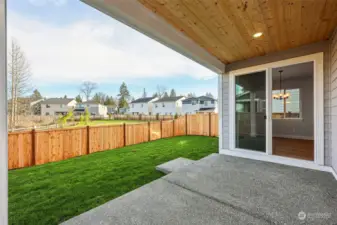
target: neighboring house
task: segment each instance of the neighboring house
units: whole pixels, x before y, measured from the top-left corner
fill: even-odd
[[[217,113],[217,100],[216,100],[213,98],[205,96],[202,96],[198,97],[193,97],[187,98],[182,101],[182,113],[185,114],[205,113]]]
[[[125,108],[120,108],[117,110],[118,114],[129,114],[129,108],[127,107],[123,107]]]
[[[215,4],[197,5],[193,2],[184,2],[183,7],[174,1],[165,1],[165,4],[160,4],[156,1],[131,1],[127,7],[119,1],[82,0],[97,9],[129,26],[167,46],[211,70],[219,75],[218,87],[219,123],[219,154],[237,156],[333,172],[337,179],[337,90],[337,29],[336,11],[337,1],[311,1],[316,3],[307,5],[307,0],[299,0],[294,4],[285,4],[281,1],[249,1],[220,1]],[[159,105],[165,103],[159,100],[153,111],[162,114],[169,113]],[[282,92],[286,94],[290,93],[290,98],[278,100],[272,96]],[[249,92],[249,97],[236,99],[237,91]],[[280,85],[282,79],[287,80],[287,88]],[[283,78],[277,73],[284,69]],[[291,13],[281,13],[291,9]],[[291,145],[292,141],[296,141],[296,145]],[[192,23],[198,20],[203,23]],[[259,24],[258,28],[251,24]],[[310,74],[310,79],[304,78]],[[250,21],[250,25],[245,21]]]
[[[164,97],[160,99],[153,102],[154,107],[153,108],[153,115],[158,115],[156,114],[163,115],[174,115],[176,114],[181,115],[182,113],[182,100],[186,99],[185,98],[184,96],[179,96],[175,97]]]
[[[141,114],[146,115],[152,115],[153,107],[153,102],[159,99],[157,98],[159,97],[148,97],[144,98],[140,98],[135,100],[130,103],[130,106],[129,113],[133,115],[137,115]]]
[[[75,99],[69,98],[50,98],[41,102],[41,115],[48,115],[52,116],[59,115],[64,115],[75,108],[76,104],[76,103]]]
[[[29,97],[20,97],[18,98],[17,99],[16,110],[16,114],[19,115],[41,115],[41,102],[45,99],[33,100]],[[8,114],[11,114],[12,108],[12,101],[10,98],[8,101]]]
[[[41,115],[41,102],[45,101],[44,100],[43,97],[42,99],[36,100],[32,102],[30,102],[30,113],[33,115]]]
[[[116,114],[118,110],[116,106],[112,107],[114,106],[107,106],[107,112],[108,116],[110,114]]]
[[[78,115],[84,113],[86,108],[87,108],[91,116],[100,116],[107,117],[108,113],[108,107],[94,101],[85,101],[87,102],[79,103],[77,104],[74,110],[74,114]]]

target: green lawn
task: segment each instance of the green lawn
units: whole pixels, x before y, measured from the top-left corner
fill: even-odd
[[[10,171],[9,174],[9,218],[10,224],[57,224],[104,203],[110,200],[163,176],[163,174],[155,170],[155,166],[178,157],[184,157],[196,160],[218,151],[218,138],[194,136],[185,136],[159,140],[151,142],[98,153],[34,167]]]

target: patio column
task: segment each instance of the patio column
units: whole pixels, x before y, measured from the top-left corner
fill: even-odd
[[[7,129],[7,93],[6,64],[6,0],[0,0],[0,225],[8,225],[8,171],[7,136],[8,138]]]
[[[251,128],[250,135],[251,137],[255,137],[256,135],[256,112],[255,95],[256,95],[255,92],[251,91],[250,94],[250,116]]]

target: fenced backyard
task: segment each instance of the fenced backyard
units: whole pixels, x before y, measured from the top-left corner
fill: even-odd
[[[112,125],[92,126],[62,129],[40,130],[34,130],[18,132],[12,132],[8,134],[8,169],[15,169],[59,161],[75,157],[136,144],[142,143],[164,138],[187,135],[214,136],[218,136],[218,114],[197,114],[183,116],[176,119],[155,121],[148,121],[147,123],[133,124]],[[126,118],[117,118],[121,120]],[[142,120],[146,119],[143,116]]]

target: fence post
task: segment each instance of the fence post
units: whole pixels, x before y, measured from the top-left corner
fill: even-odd
[[[151,127],[151,123],[152,122],[148,121],[148,141],[151,141],[151,129],[150,131]]]
[[[211,127],[212,129],[211,124],[211,120],[212,122],[211,117],[211,113],[209,113],[209,136],[213,136],[211,134]]]
[[[36,165],[36,139],[35,141],[36,131],[35,129],[36,128],[32,129],[32,165]]]
[[[188,122],[187,124],[188,119],[188,115],[186,113],[185,116],[185,134],[187,137],[188,133]]]
[[[161,140],[163,136],[162,133],[162,120],[160,120],[160,136]]]
[[[123,123],[123,134],[124,146],[126,146],[126,123]]]
[[[175,119],[173,119],[173,137],[175,137]]]
[[[87,152],[86,153],[87,155],[90,154],[90,128],[87,124],[86,128],[87,132]]]

